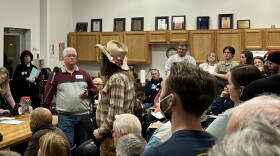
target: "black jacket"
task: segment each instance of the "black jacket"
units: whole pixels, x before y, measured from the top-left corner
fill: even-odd
[[[67,141],[67,139],[62,130],[56,127],[51,124],[47,124],[47,125],[42,126],[35,129],[32,135],[32,136],[29,141],[28,144],[27,148],[24,154],[24,156],[37,156],[39,148],[39,139],[45,134],[49,132],[54,132],[60,135],[66,139]]]

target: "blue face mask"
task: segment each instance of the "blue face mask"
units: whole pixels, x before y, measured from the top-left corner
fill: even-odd
[[[166,118],[170,120],[170,117],[169,116],[165,114],[171,107],[171,106],[170,104],[166,110],[163,110],[161,102],[165,100],[171,96],[171,94],[169,94],[169,95],[165,97],[161,100],[159,96],[159,101],[160,111],[162,115],[166,117]]]

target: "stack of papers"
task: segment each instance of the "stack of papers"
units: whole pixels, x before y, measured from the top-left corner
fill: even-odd
[[[19,124],[25,122],[23,121],[15,120],[15,117],[1,117],[0,120],[0,125],[1,123],[4,124]]]

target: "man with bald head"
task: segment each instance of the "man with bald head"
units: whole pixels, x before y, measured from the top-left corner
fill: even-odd
[[[101,98],[101,92],[103,88],[104,84],[103,86],[103,80],[101,78],[97,77],[92,80],[95,87],[96,87],[96,91],[98,92],[95,96],[94,94],[93,108],[93,112],[95,113],[97,106],[98,105]]]
[[[266,119],[271,125],[280,130],[280,97],[276,95],[272,94],[270,95],[263,95],[253,98],[252,99],[245,102],[241,105],[235,108],[235,109],[228,123],[227,128],[227,134],[231,134],[235,132],[243,129],[247,127],[249,122],[254,119],[260,119],[258,118]]]
[[[24,154],[24,156],[37,156],[37,155],[39,148],[39,139],[45,134],[49,132],[54,132],[60,135],[66,139],[67,139],[62,130],[56,127],[52,124],[52,116],[51,112],[47,109],[42,107],[38,107],[31,113],[30,118],[30,129],[32,133],[32,136],[29,141],[28,144],[27,148]]]

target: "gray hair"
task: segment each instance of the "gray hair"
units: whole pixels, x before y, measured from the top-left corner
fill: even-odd
[[[74,51],[77,56],[77,54],[76,49],[71,47],[68,47],[64,49],[63,52],[63,57],[67,56],[66,55],[67,51]]]
[[[267,120],[270,124],[280,129],[280,97],[275,95],[276,94],[264,94],[257,97],[251,99],[245,102],[241,105],[235,108],[235,109],[228,123],[227,128],[227,133],[229,134],[247,127],[248,123],[254,118],[263,118]]]
[[[113,123],[114,128],[116,128],[120,130],[122,132],[126,134],[130,134],[131,133],[141,136],[142,132],[142,129],[141,124],[139,120],[135,115],[131,114],[122,114],[120,115],[116,115],[115,117],[115,121]]]
[[[133,134],[129,134],[124,136],[119,139],[116,145],[116,153],[121,156],[139,156],[143,153],[146,148],[147,143],[145,139],[142,137],[138,135]]]
[[[226,137],[211,148],[209,152],[209,156],[280,156],[280,130],[274,127],[267,121],[263,119],[253,119],[248,125],[245,129],[236,132],[230,135],[226,135]]]

